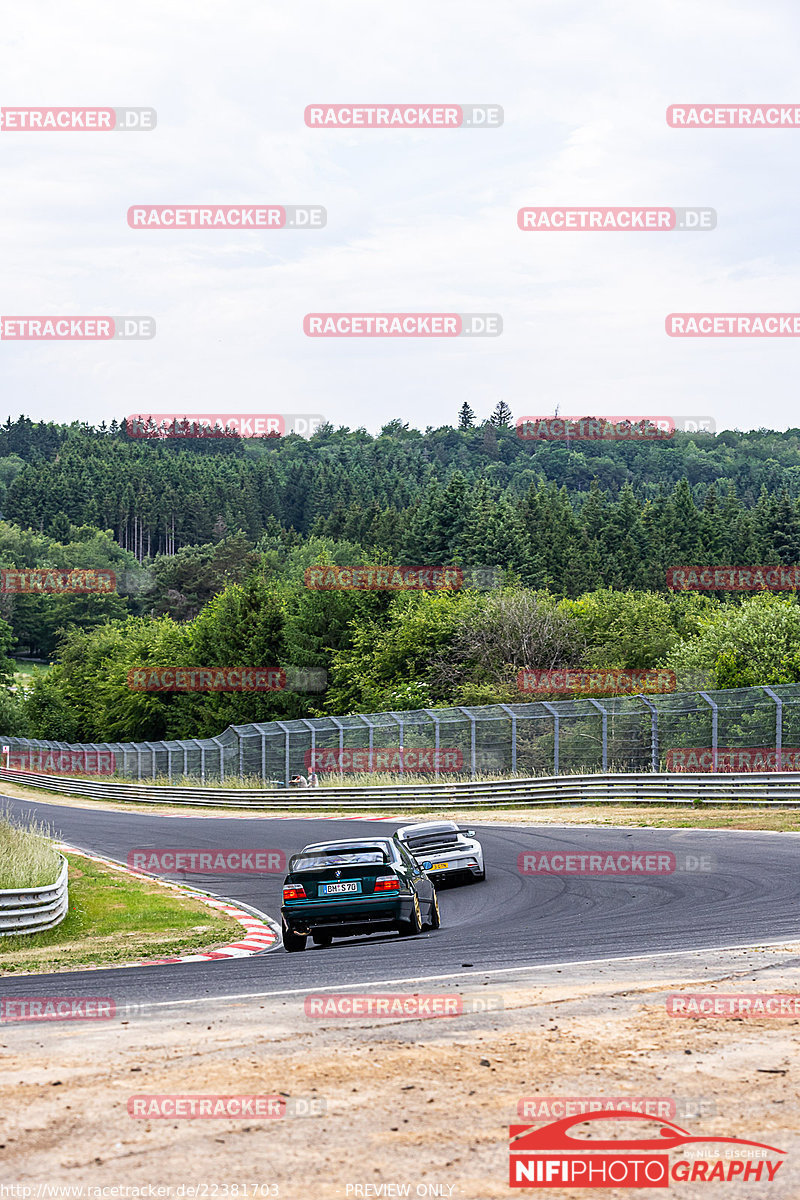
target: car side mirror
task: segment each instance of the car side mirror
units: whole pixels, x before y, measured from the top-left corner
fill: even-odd
[[[477,832],[473,829],[468,829],[463,832],[469,837],[475,837]]]

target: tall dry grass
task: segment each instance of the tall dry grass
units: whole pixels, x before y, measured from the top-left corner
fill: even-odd
[[[27,888],[50,885],[57,881],[61,865],[59,852],[55,848],[46,828],[35,822],[20,823],[9,818],[8,814],[0,813],[0,889]]]

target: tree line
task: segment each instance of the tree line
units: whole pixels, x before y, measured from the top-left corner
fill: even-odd
[[[710,687],[800,680],[797,597],[670,593],[666,570],[677,565],[800,564],[800,431],[683,435],[653,443],[552,443],[521,440],[502,401],[483,424],[463,405],[456,426],[419,431],[393,420],[378,435],[325,425],[312,437],[151,442],[128,438],[123,422],[105,426],[36,424],[23,417],[0,428],[0,567],[106,568],[135,583],[108,594],[0,594],[0,719],[4,732],[66,740],[119,740],[216,734],[230,722],[533,699],[519,693],[515,676],[523,667],[658,667],[706,673]],[[150,663],[161,667],[260,666],[325,672],[323,693],[292,686],[272,694],[224,693],[213,695],[132,693],[128,671]],[[396,564],[463,567],[466,587],[459,591],[321,591],[305,585],[313,565]],[[24,692],[12,683],[13,653],[54,661]]]
[[[479,524],[485,509],[501,524],[510,509],[518,516],[529,497],[563,489],[577,519],[588,504],[590,521],[598,522],[596,492],[613,507],[628,488],[641,509],[649,503],[656,521],[681,482],[698,510],[712,515],[722,506],[724,521],[756,507],[764,496],[786,496],[793,506],[800,495],[800,431],[723,432],[717,435],[676,433],[671,439],[639,442],[555,442],[518,438],[510,411],[501,403],[487,421],[473,426],[471,411],[459,415],[460,426],[418,431],[395,419],[375,437],[363,430],[323,426],[311,437],[141,440],[127,436],[124,422],[105,426],[37,424],[26,418],[0,426],[0,515],[16,524],[67,542],[71,526],[110,530],[117,543],[140,560],[242,531],[253,543],[276,529],[353,540],[393,552],[419,553],[426,541],[423,527],[431,512],[435,517],[444,497],[460,500],[459,520],[466,526]],[[489,552],[472,537],[456,553]],[[413,538],[403,533],[409,525],[418,531]]]

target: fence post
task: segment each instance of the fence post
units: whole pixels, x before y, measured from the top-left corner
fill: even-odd
[[[440,721],[433,711],[428,709],[422,711],[431,718],[434,724],[435,776],[438,780],[440,773],[439,751],[440,747]]]
[[[219,750],[219,760],[220,784],[224,783],[224,749],[223,745],[218,738],[211,738],[210,740],[218,746]]]
[[[343,779],[343,755],[344,727],[340,721],[335,717],[329,717],[329,719],[339,731],[339,769],[340,779]]]
[[[503,709],[511,718],[511,770],[512,774],[516,773],[517,767],[517,717],[507,704],[500,704],[499,707]]]
[[[316,771],[315,747],[315,738],[316,730],[312,723],[307,719],[301,718],[300,721],[309,729],[311,734],[310,757],[310,764],[308,769],[310,773]]]
[[[596,699],[588,698],[590,703],[601,713],[602,721],[602,766],[603,772],[607,772],[608,766],[607,715],[607,711]]]
[[[109,743],[114,755],[114,774],[115,776],[119,774],[118,756],[118,751],[122,751],[123,755],[123,779],[124,777],[124,749],[121,743]]]
[[[261,771],[262,783],[266,783],[266,736],[262,729],[260,730],[261,742]]]
[[[205,781],[205,751],[203,742],[198,739],[191,739],[200,750],[201,781]]]
[[[763,686],[763,690],[773,699],[776,705],[776,729],[775,736],[776,758],[776,771],[782,771],[782,711],[783,703],[780,697],[768,686]]]
[[[405,775],[403,749],[404,751],[404,722],[392,712],[386,715],[390,715],[397,723],[399,727],[399,773],[401,776]]]
[[[718,705],[705,691],[697,693],[709,704],[712,710],[712,768],[715,773],[718,768]]]
[[[471,723],[471,778],[474,780],[476,772],[476,720],[473,714],[468,711],[468,709],[462,706],[458,706],[458,710],[465,714],[469,719]]]
[[[368,767],[370,773],[373,769],[374,730],[374,724],[365,716],[361,714],[361,720],[365,722],[369,728],[368,753]]]
[[[554,775],[559,777],[560,771],[560,718],[558,710],[549,702],[541,701],[543,707],[550,712],[554,719]]]
[[[290,732],[284,722],[276,721],[275,723],[284,733],[285,765],[285,785],[288,789],[290,782]]]
[[[151,777],[153,781],[155,781],[157,770],[156,748],[154,744],[150,742],[145,742],[144,745],[151,751]]]
[[[659,768],[658,763],[658,725],[657,721],[658,715],[657,710],[653,702],[642,695],[636,697],[643,702],[651,711],[651,768],[653,772],[658,772]]]

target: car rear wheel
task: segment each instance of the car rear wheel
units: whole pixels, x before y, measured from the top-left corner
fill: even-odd
[[[440,914],[437,895],[434,889],[431,903],[429,924],[431,929],[438,929],[440,926]]]
[[[312,933],[312,939],[315,945],[320,946],[329,946],[332,942],[332,934],[323,932],[323,933]]]
[[[287,952],[295,952],[304,951],[306,948],[307,937],[304,935],[300,935],[294,932],[284,924],[283,927],[283,943],[284,947]]]
[[[398,930],[401,936],[413,936],[419,934],[422,930],[422,922],[418,895],[415,894],[411,918],[409,921],[403,921],[399,923]]]

